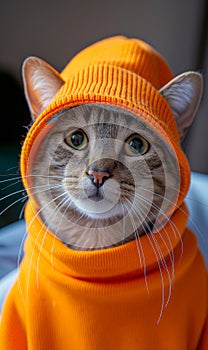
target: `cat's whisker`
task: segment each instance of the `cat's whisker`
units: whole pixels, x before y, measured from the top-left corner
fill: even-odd
[[[53,254],[56,238],[57,240],[57,234],[59,230],[59,228],[68,209],[71,202],[71,201],[67,193],[65,193],[67,198],[65,199],[64,199],[63,203],[60,203],[60,209],[61,207],[66,205],[66,207],[63,213],[62,212],[62,216],[56,229],[54,233],[54,236],[52,246],[50,252],[51,267],[52,265],[53,267]],[[68,205],[67,203],[68,201]]]
[[[169,222],[174,234],[176,238],[177,238],[178,235],[179,240],[180,238],[181,248],[181,258],[183,254],[183,241],[180,233],[178,228],[171,219],[164,211],[164,210],[153,202],[148,199],[144,197],[140,194],[139,193],[135,193],[131,195],[138,197],[141,200],[146,201],[146,203],[151,205],[154,209],[158,211],[158,213],[161,212],[167,221],[168,222]],[[158,217],[155,216],[153,212],[152,215],[154,215],[156,220],[159,220]],[[187,213],[183,210],[181,208],[182,212],[184,212],[187,216]],[[171,201],[169,201],[170,203],[174,205],[175,204]],[[161,198],[165,198],[165,199],[167,198],[163,197]],[[161,222],[161,226],[163,226],[162,224]],[[158,232],[161,230],[157,230]],[[165,229],[166,235],[167,233]],[[169,237],[168,234],[167,237]],[[152,191],[151,194],[153,193]],[[172,246],[171,247],[172,249]]]
[[[54,176],[47,174],[49,175],[38,174],[38,173],[36,174],[30,174],[23,176],[17,175],[15,174],[1,175],[0,176],[3,177],[14,175],[15,175],[15,177],[9,178],[3,179],[5,180],[0,180],[0,184],[3,183],[14,181],[17,181],[13,184],[11,184],[11,186],[17,183],[22,182],[22,179],[26,179],[35,177],[42,178],[46,178],[46,179],[50,178],[59,180],[61,179],[62,181],[63,177],[59,176]],[[6,186],[5,188],[7,188]]]
[[[0,216],[1,215],[6,212],[6,211],[12,207],[16,204],[27,199],[28,198],[28,194],[25,194],[25,195],[20,198],[19,198],[12,203],[10,204],[0,212]],[[41,193],[52,189],[52,187],[48,187],[50,188],[41,191],[37,191],[32,194],[34,195],[39,194]],[[57,184],[54,188],[57,188],[62,186],[61,184]],[[19,192],[23,191],[24,192],[26,191],[22,190]],[[9,194],[8,196],[10,196]]]
[[[84,218],[88,219],[85,213],[81,212],[79,212],[79,215],[76,219],[76,221],[74,216],[73,218],[73,222],[77,225],[79,225],[79,222]]]
[[[132,215],[130,211],[128,211],[129,216],[130,218],[133,230],[134,233],[135,231],[136,237],[135,241],[139,257],[140,263],[141,268],[143,266],[144,277],[147,291],[149,295],[149,289],[147,280],[146,267],[146,261],[144,251],[142,245],[141,240],[139,236],[138,234],[137,236],[137,227],[135,223]],[[130,201],[127,200],[128,204],[130,204],[130,208],[131,208],[131,204]],[[126,207],[127,209],[128,210],[128,207]],[[141,255],[140,253],[141,251]],[[142,224],[142,221],[141,222]]]
[[[173,245],[172,243],[165,227],[163,227],[163,231],[165,232],[167,239],[169,242],[170,246],[169,248],[165,239],[161,233],[160,234],[160,229],[157,229],[157,227],[156,223],[151,220],[151,218],[149,218],[150,221],[152,225],[156,230],[157,233],[163,242],[167,250],[168,252],[169,250],[169,255],[172,266],[173,276],[174,274],[174,252]],[[149,203],[147,199],[140,195],[139,194],[139,199],[146,203],[152,204],[152,202]],[[155,221],[158,220],[160,224],[161,224],[160,220],[158,218],[152,211],[151,214],[155,220]],[[160,209],[160,208],[155,205],[154,209],[155,208],[159,213]],[[172,224],[170,218],[167,218],[170,224]],[[147,210],[147,207],[144,203],[143,205]],[[143,210],[139,207],[138,206],[138,211],[141,210]],[[183,248],[181,253],[182,255],[183,250]],[[172,226],[173,233],[175,230],[174,231]],[[181,237],[180,235],[180,239],[181,241]],[[180,243],[183,244],[183,242]],[[152,231],[151,229],[150,231]],[[154,234],[153,232],[152,234]]]
[[[48,174],[44,174],[37,172],[35,174],[31,173],[32,174],[28,174],[24,176],[21,176],[20,178],[28,180],[28,179],[33,178],[39,178],[50,179],[63,180],[63,176],[53,175]]]
[[[19,218],[20,221],[23,217],[26,204],[26,202],[25,202],[22,207],[18,218]]]
[[[13,181],[20,180],[21,182],[22,178],[20,175],[14,174],[5,174],[7,175],[3,174],[0,174],[0,177],[7,177],[13,175],[11,176],[15,175],[15,177],[9,178],[3,179],[5,180],[0,180],[0,183],[3,183]]]
[[[158,242],[155,234],[154,234],[149,226],[148,222],[145,222],[146,225],[148,229],[148,234],[146,231],[146,235],[147,235],[149,239],[151,237],[154,242],[156,248],[158,252],[160,260],[163,266],[167,272],[169,281],[169,295],[166,302],[165,307],[166,307],[169,302],[171,294],[172,294],[172,282],[174,278],[174,272],[175,268],[174,259],[174,255],[172,255],[173,247],[171,243],[171,249],[168,248],[166,241],[160,233],[161,232],[158,232],[159,236],[168,252],[172,268],[172,272],[171,276],[164,256],[163,255],[161,248]],[[138,209],[135,203],[135,208],[143,212],[143,210],[141,207],[139,208]],[[154,224],[150,218],[149,219],[152,225],[154,225]],[[137,213],[136,209],[135,212],[136,213]]]
[[[172,224],[170,219],[162,209],[161,211],[161,207],[158,206],[142,196],[142,195],[136,193],[132,196],[138,197],[138,199],[143,201],[143,203],[150,204],[158,213],[159,215],[160,211],[165,217],[170,224]],[[150,219],[151,222],[158,235],[162,238],[167,248],[168,249],[169,249],[167,245],[160,232],[160,227],[162,227],[163,226],[162,223],[156,215],[152,212],[151,213],[151,214],[155,220],[155,222],[154,222]],[[173,249],[173,246],[169,236],[165,227],[165,225],[163,228],[163,229],[166,234],[170,244],[170,251],[174,250]],[[157,227],[157,223],[156,225],[157,220],[160,225],[159,230]],[[143,204],[146,210],[147,209],[149,208],[147,206]],[[175,230],[172,231],[175,233]],[[139,207],[138,208],[139,210]],[[180,237],[181,239],[181,236]]]
[[[26,200],[27,200],[28,196],[27,192],[25,195],[20,198],[19,198],[10,204],[0,212],[0,216],[5,213],[5,212],[11,208],[16,204],[20,202],[22,202]],[[39,191],[33,193],[35,194],[40,193],[50,190],[50,187],[49,189],[43,191]],[[26,192],[24,191],[23,191],[24,193]]]
[[[11,184],[11,182],[9,185],[5,186],[2,188],[0,190],[3,191],[7,189],[12,187],[13,186],[18,185],[16,184],[20,184],[23,182],[20,180],[16,181],[15,182]]]
[[[36,219],[41,213],[45,209],[55,200],[61,198],[59,197],[63,196],[63,193],[62,193],[48,202],[37,211],[30,222],[26,228],[25,235],[30,229],[30,228]],[[26,285],[27,295],[28,295],[29,286],[30,272],[32,267],[32,263],[33,257],[37,244],[39,237],[40,234],[43,228],[41,228],[41,229],[37,235],[32,252],[30,259],[29,268],[28,266],[28,271],[27,275],[28,277]],[[22,290],[19,277],[18,275],[18,287],[22,296],[23,296]],[[19,269],[20,262],[18,262],[18,267]],[[24,299],[23,300],[24,302]]]
[[[49,231],[49,227],[50,226],[46,225],[46,221],[45,220],[44,225],[47,229],[45,230],[44,234],[40,247],[37,259],[36,277],[36,282],[37,288],[39,288],[38,273],[39,266],[40,262],[41,253],[44,245],[45,239]],[[67,193],[62,193],[66,196],[60,201],[59,205],[54,208],[51,212],[51,213],[47,219],[47,221],[49,221],[51,217],[57,217],[59,210],[57,209],[61,208],[62,204],[64,204],[66,201]],[[52,232],[54,233],[54,240],[56,236],[56,232]]]
[[[173,280],[174,276],[174,251],[172,243],[166,230],[166,229],[163,228],[163,230],[166,234],[167,238],[170,243],[170,249],[167,245],[166,241],[163,237],[161,233],[160,235],[160,230],[157,230],[157,235],[159,232],[159,235],[163,242],[169,252],[170,261],[172,262],[172,277],[171,281]],[[175,232],[175,229],[177,229],[174,224],[171,219],[169,219],[169,223],[171,223],[173,232]],[[180,234],[179,233],[180,242],[181,241],[182,249],[181,256],[183,253],[183,242]],[[152,214],[156,219],[158,218],[152,212]],[[170,290],[169,297],[170,299],[171,293],[171,292]],[[169,299],[168,300],[165,306],[167,306]],[[152,232],[152,236],[155,237],[154,235]],[[159,210],[161,208],[157,208],[159,212]],[[147,201],[146,198],[145,200]],[[170,287],[172,284],[171,282],[171,284]]]
[[[26,195],[24,196],[20,198],[19,198],[5,208],[0,212],[0,215],[4,214],[5,212],[16,204],[25,200],[28,198],[28,195]]]
[[[158,267],[161,268],[160,262],[161,262],[167,273],[169,281],[169,292],[168,297],[166,303],[164,298],[161,299],[165,302],[164,303],[162,308],[163,310],[165,306],[166,307],[169,302],[172,291],[172,280],[174,275],[174,271],[172,271],[172,279],[171,279],[169,270],[167,264],[160,248],[160,246],[157,241],[149,226],[148,222],[145,222],[144,219],[141,219],[141,222],[144,222],[148,229],[148,232],[145,232],[146,235],[149,240],[150,243],[155,255],[158,262]],[[138,217],[140,211],[143,212],[143,210],[140,205],[140,208],[137,208],[135,204],[134,206],[134,209],[132,209],[137,217]],[[153,244],[150,238],[152,238],[152,239],[154,243],[154,247]],[[156,253],[155,248],[156,248],[158,253]],[[174,268],[174,264],[173,263],[172,268]],[[163,239],[164,243],[166,242]],[[162,272],[162,268],[161,270],[161,274]],[[165,284],[163,283],[162,283],[163,285]],[[136,230],[135,233],[137,230],[136,228]],[[172,261],[171,257],[170,258]],[[158,256],[159,254],[159,258]]]
[[[60,179],[63,180],[63,176],[51,175],[48,174],[46,175],[40,173],[40,174],[38,173],[34,173],[36,174],[29,174],[25,176],[25,178],[36,177],[40,178],[53,179],[58,179],[56,180]]]
[[[165,287],[164,282],[163,271],[161,267],[161,263],[157,253],[154,246],[153,245],[149,236],[147,232],[146,232],[146,236],[147,236],[149,241],[152,248],[157,261],[158,267],[160,273],[161,279],[161,308],[159,317],[157,323],[159,324],[161,318],[164,310],[165,304]],[[137,228],[135,232],[136,238],[135,240],[137,243],[139,239],[140,242],[140,238],[139,236],[136,232],[137,232]],[[142,224],[142,226],[144,229],[145,232],[147,230],[144,228],[144,223],[147,227],[147,223],[142,220],[141,218]],[[138,216],[138,214],[133,208],[134,214]],[[158,248],[157,245],[156,248]],[[149,288],[148,289],[149,291]]]
[[[26,193],[26,191],[23,187],[23,189],[21,189],[17,191],[11,193],[5,196],[0,198],[0,201],[2,201],[14,195],[21,193]],[[37,185],[32,187],[28,187],[28,190],[39,188],[47,187],[50,185],[39,185],[37,186]]]
[[[176,192],[177,194],[180,188],[179,184],[178,186],[174,186],[170,183],[166,184],[163,182],[165,181],[164,178],[164,171],[160,174],[156,173],[155,175],[153,174],[142,174],[142,177],[144,181],[147,180],[151,180],[151,182],[154,182],[154,178],[158,180],[159,180],[166,185],[168,185],[168,188],[170,188]],[[140,184],[140,182],[136,182],[136,186],[140,186],[143,187]]]
[[[178,228],[167,215],[162,209],[162,208],[157,207],[157,205],[156,204],[152,204],[157,208],[160,209],[165,218],[170,222],[172,228],[174,228],[173,232],[177,234],[180,239],[181,243],[181,248],[182,252],[181,253],[181,257],[183,254],[183,241],[180,233]],[[155,195],[160,197],[162,199],[164,198],[167,202],[174,206],[180,211],[188,218],[188,215],[186,211],[179,206],[176,206],[175,202],[171,201],[169,198],[162,196],[159,194],[155,193]],[[150,193],[151,192],[152,194],[152,192],[144,187],[143,190],[144,190]]]
[[[170,198],[165,197],[159,193],[155,192],[154,191],[149,189],[144,186],[141,186],[141,187],[144,191],[149,193],[151,194],[155,193],[153,194],[163,200],[164,199],[165,199],[171,204],[175,204],[175,205],[177,204],[169,199]],[[178,194],[178,191],[177,192]]]
[[[17,169],[18,172],[19,170],[19,165],[18,165],[11,167],[7,169],[7,171],[11,171],[12,170]]]
[[[123,245],[125,240],[126,234],[126,225],[125,214],[125,210],[124,209],[125,205],[123,204],[122,203],[123,218],[122,222],[123,226],[122,224],[123,228],[123,236],[122,243]]]
[[[0,189],[2,191],[7,189],[13,186],[14,186],[19,183],[22,183],[22,179],[24,178],[35,177],[42,178],[42,177],[47,179],[50,178],[54,179],[61,180],[64,178],[60,176],[55,176],[38,174],[30,174],[23,177],[24,176],[17,176],[12,178],[1,180],[0,179],[0,184],[3,183],[7,183],[12,181],[16,181],[15,182],[4,187]],[[0,175],[1,176],[7,176],[5,175]],[[21,190],[24,191],[24,189]]]
[[[38,233],[37,234],[36,241],[35,239],[34,245],[31,256],[29,266],[28,272],[27,289],[27,295],[28,293],[29,284],[30,272],[32,267],[32,263],[33,257],[37,244],[38,240],[39,240],[39,236],[44,228],[42,225]],[[30,227],[32,225],[34,221],[41,213],[43,211],[52,203],[56,200],[62,197],[66,193],[61,193],[56,197],[54,198],[45,205],[38,210],[29,224]],[[48,232],[49,228],[46,225],[47,229],[46,231]],[[42,240],[45,240],[46,235],[44,233],[44,239]],[[41,252],[41,249],[39,249],[39,256]],[[50,216],[51,217],[53,213],[53,211]],[[29,232],[29,226],[28,228],[27,228]],[[45,222],[42,223],[45,225]],[[36,281],[37,283],[37,278]],[[38,288],[38,283],[37,286]],[[37,274],[37,271],[36,272]]]

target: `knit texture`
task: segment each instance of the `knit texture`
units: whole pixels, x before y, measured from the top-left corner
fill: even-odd
[[[152,241],[145,236],[140,239],[146,261],[145,265],[140,264],[137,248],[134,242],[115,248],[94,252],[82,252],[72,251],[66,247],[49,232],[38,217],[34,217],[33,209],[28,202],[26,210],[27,227],[29,234],[25,246],[25,257],[22,263],[18,279],[11,291],[4,306],[0,336],[0,345],[2,350],[46,350],[68,350],[72,349],[83,350],[112,350],[116,349],[125,350],[151,349],[186,350],[207,349],[208,343],[208,329],[203,328],[207,315],[207,279],[203,259],[197,248],[196,239],[192,233],[186,229],[187,213],[185,206],[175,212],[172,220],[157,237],[164,259],[157,262]],[[174,250],[172,255],[169,254],[171,249],[160,237],[167,234],[171,237]],[[173,270],[172,261],[174,255],[174,280],[170,297],[170,280]],[[173,226],[179,228],[176,237]]]
[[[157,90],[167,83],[173,76],[171,71],[167,64],[161,56],[147,44],[137,39],[128,39],[124,37],[115,37],[104,40],[89,47],[80,53],[69,63],[61,74],[65,83],[55,96],[50,104],[37,119],[30,130],[24,143],[21,158],[21,168],[24,184],[27,189],[26,176],[28,172],[27,167],[29,155],[34,142],[41,130],[45,127],[47,122],[53,115],[66,108],[82,104],[93,103],[98,103],[112,105],[132,112],[152,127],[165,141],[173,151],[178,161],[181,173],[181,183],[180,192],[177,205],[181,205],[189,187],[190,175],[190,169],[186,158],[179,144],[179,137],[174,117],[166,101]]]

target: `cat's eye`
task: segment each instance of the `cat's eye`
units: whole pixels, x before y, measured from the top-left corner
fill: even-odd
[[[130,156],[144,155],[149,149],[149,144],[144,138],[137,134],[132,134],[125,142],[125,152]]]
[[[87,146],[88,142],[88,138],[84,131],[81,129],[73,129],[65,135],[65,139],[66,144],[75,149],[80,150],[84,149]]]

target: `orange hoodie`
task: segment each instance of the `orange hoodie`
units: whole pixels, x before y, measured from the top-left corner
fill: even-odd
[[[198,249],[195,236],[186,227],[188,214],[183,201],[189,186],[190,171],[186,158],[179,145],[179,138],[174,118],[167,103],[157,90],[172,78],[172,73],[162,57],[146,44],[138,40],[117,37],[102,41],[84,50],[73,59],[61,74],[66,82],[48,107],[36,120],[25,139],[21,156],[21,169],[24,183],[30,197],[25,212],[28,234],[25,244],[25,256],[20,267],[18,279],[9,294],[3,309],[0,333],[0,350],[69,350],[135,349],[150,350],[154,349],[183,350],[208,350],[208,288],[207,273],[202,256]],[[47,124],[48,118],[64,108],[84,103],[101,103],[113,105],[131,111],[142,118],[162,136],[177,157],[181,174],[181,187],[176,210],[165,227],[153,237],[151,233],[139,239],[138,244],[134,241],[116,248],[89,252],[80,252],[69,249],[50,233],[42,222],[28,190],[27,177],[31,151],[39,134]]]

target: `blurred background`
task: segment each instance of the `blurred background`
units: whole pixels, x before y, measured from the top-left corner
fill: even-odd
[[[21,78],[21,68],[23,60],[28,56],[33,55],[41,57],[47,61],[60,72],[71,58],[83,48],[96,41],[106,37],[120,34],[132,37],[137,37],[148,42],[166,58],[175,75],[188,70],[196,70],[203,73],[205,85],[203,99],[199,111],[190,131],[185,140],[183,146],[191,165],[192,170],[208,174],[208,147],[206,142],[208,135],[208,0],[177,0],[173,1],[165,0],[101,0],[39,0],[33,1],[27,0],[1,0],[0,5],[0,97],[1,101],[0,116],[1,120],[0,133],[0,201],[0,227],[17,219],[23,211],[25,193],[20,192],[22,188],[19,178],[19,155],[22,141],[27,132],[27,127],[30,122],[29,112],[24,97]]]

